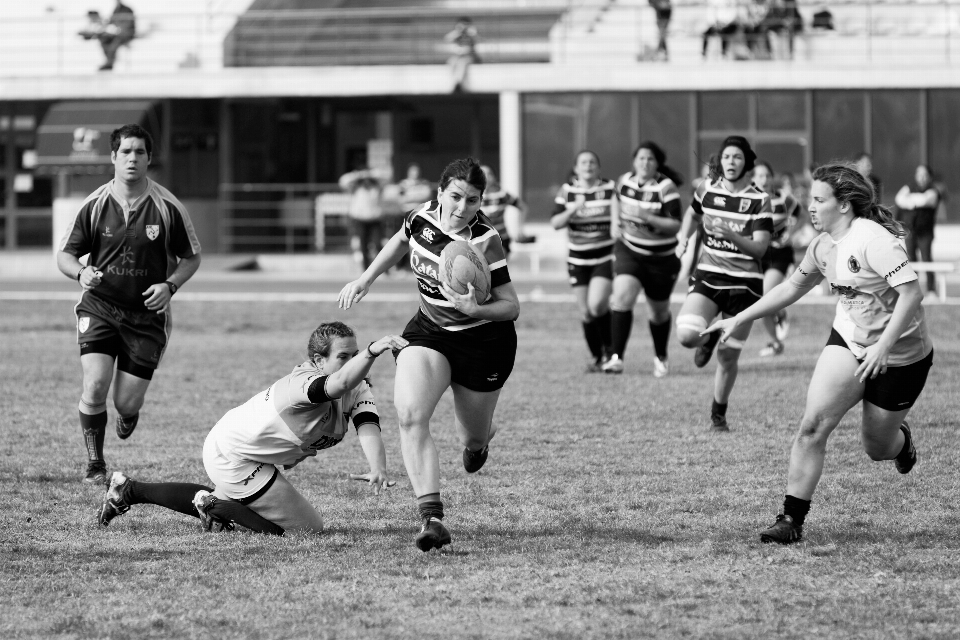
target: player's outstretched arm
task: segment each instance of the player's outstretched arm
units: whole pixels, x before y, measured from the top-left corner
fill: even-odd
[[[339,370],[329,376],[326,381],[325,388],[326,395],[330,398],[338,398],[343,396],[347,391],[356,387],[368,374],[376,358],[389,350],[400,350],[408,345],[407,340],[397,335],[388,335],[374,342],[362,349]]]
[[[342,309],[349,309],[353,304],[358,302],[365,296],[373,282],[383,273],[396,263],[406,252],[408,241],[403,228],[392,237],[378,254],[370,265],[358,279],[346,284],[339,294],[338,306]]]
[[[799,286],[790,280],[786,280],[766,294],[759,300],[748,308],[733,317],[719,320],[700,333],[704,335],[716,331],[721,331],[721,342],[725,342],[732,333],[739,327],[744,324],[775,313],[780,310],[794,303],[806,294],[813,287]]]
[[[365,481],[372,487],[373,493],[378,495],[382,490],[395,485],[395,481],[389,480],[386,465],[386,457],[379,426],[371,423],[359,425],[357,431],[361,447],[370,467],[370,472],[365,474],[350,474],[350,478],[354,480]]]

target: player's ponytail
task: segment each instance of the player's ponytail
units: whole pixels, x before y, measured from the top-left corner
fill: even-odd
[[[331,345],[334,339],[345,337],[354,337],[355,333],[353,329],[347,325],[339,321],[335,321],[327,323],[323,323],[318,326],[309,338],[307,355],[310,360],[313,361],[320,357],[328,357]]]
[[[812,174],[812,179],[828,184],[838,202],[845,202],[850,205],[854,217],[868,219],[882,226],[898,239],[906,235],[901,224],[894,217],[890,210],[878,202],[878,196],[871,182],[860,174],[855,165],[847,163],[833,163],[818,167]]]

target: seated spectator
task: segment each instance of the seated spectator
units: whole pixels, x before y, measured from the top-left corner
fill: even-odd
[[[478,31],[473,25],[471,19],[467,17],[462,17],[457,22],[453,30],[446,34],[445,41],[454,45],[454,55],[447,61],[451,66],[454,83],[453,93],[460,93],[466,91],[466,80],[469,67],[471,63],[480,63],[480,59],[476,51],[476,44],[479,38]]]
[[[729,46],[733,38],[739,31],[737,4],[737,0],[707,0],[708,27],[702,34],[702,57],[706,59],[710,37],[717,36],[721,39],[721,57],[727,57]]]
[[[671,0],[648,0],[655,12],[658,32],[657,60],[668,61],[668,53],[666,37],[672,14],[672,5]]]
[[[101,44],[106,60],[99,70],[103,71],[112,69],[115,63],[117,52],[120,47],[132,41],[136,35],[136,26],[134,13],[132,9],[118,0],[109,20],[103,21],[98,11],[89,11],[87,14],[89,23],[78,33],[86,39],[98,39]]]
[[[816,30],[835,30],[834,22],[832,13],[826,8],[823,8],[813,15],[812,28]]]
[[[803,21],[796,4],[796,0],[771,0],[769,9],[760,26],[762,34],[766,39],[766,45],[772,58],[779,59],[793,59],[794,49],[794,35],[803,31]],[[786,51],[781,47],[775,46],[770,34],[777,34],[781,43],[786,42]]]

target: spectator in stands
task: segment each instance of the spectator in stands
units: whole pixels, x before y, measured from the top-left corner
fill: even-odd
[[[704,32],[702,38],[702,56],[706,60],[709,41],[712,36],[718,36],[721,41],[721,56],[726,58],[730,43],[739,30],[737,19],[737,0],[707,0],[708,27]]]
[[[928,166],[921,164],[916,169],[913,183],[904,185],[896,195],[897,218],[903,226],[906,233],[905,242],[908,259],[912,262],[922,261],[929,262],[933,261],[931,250],[937,213],[941,196],[933,181],[933,174]],[[936,278],[934,273],[927,271],[927,293],[936,293]]]
[[[873,173],[872,157],[866,152],[862,152],[857,156],[856,165],[859,172],[864,178],[867,178],[874,188],[877,202],[882,202],[883,191],[882,188],[882,182],[878,176]]]
[[[771,0],[769,10],[760,24],[761,37],[765,39],[765,44],[773,59],[792,59],[794,51],[794,36],[803,30],[803,21],[796,4],[796,0]],[[775,46],[770,34],[778,34],[779,46]],[[785,41],[786,52],[782,46]]]
[[[453,30],[446,34],[445,41],[454,46],[454,54],[448,61],[452,69],[454,84],[453,93],[460,93],[466,91],[466,78],[470,64],[477,63],[481,61],[476,51],[476,44],[479,38],[478,31],[473,25],[471,19],[467,17],[462,17],[457,22]]]
[[[666,39],[669,24],[672,14],[672,5],[671,0],[649,0],[650,5],[652,6],[655,12],[658,32],[657,60],[668,61],[668,52]]]
[[[383,237],[382,220],[382,205],[381,201],[382,183],[371,169],[361,169],[344,174],[339,180],[340,188],[352,194],[349,210],[351,233],[351,246],[356,260],[366,269],[380,250]]]
[[[98,69],[102,71],[113,69],[117,53],[120,47],[127,44],[133,40],[136,34],[135,17],[132,9],[118,0],[110,18],[105,23],[101,20],[98,12],[94,11],[87,12],[90,23],[79,33],[86,39],[98,38],[107,61]]]
[[[835,30],[834,21],[832,13],[827,8],[823,7],[813,15],[812,26],[816,30]]]

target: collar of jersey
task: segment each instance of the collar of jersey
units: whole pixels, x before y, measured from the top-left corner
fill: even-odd
[[[147,196],[153,187],[153,181],[147,176],[147,184],[146,188],[138,198],[133,207],[130,208],[131,211],[138,209],[149,197]],[[126,200],[117,192],[115,185],[115,178],[109,182],[109,190],[112,197],[120,204],[122,209]]]
[[[451,233],[443,230],[440,223],[440,202],[436,200],[437,204],[436,208],[420,212],[421,214],[430,214],[426,216],[431,222],[440,232],[454,240],[470,242],[473,238],[473,228],[475,224],[479,222],[478,214],[472,219],[465,228],[470,230],[470,237],[465,238],[456,233]]]

